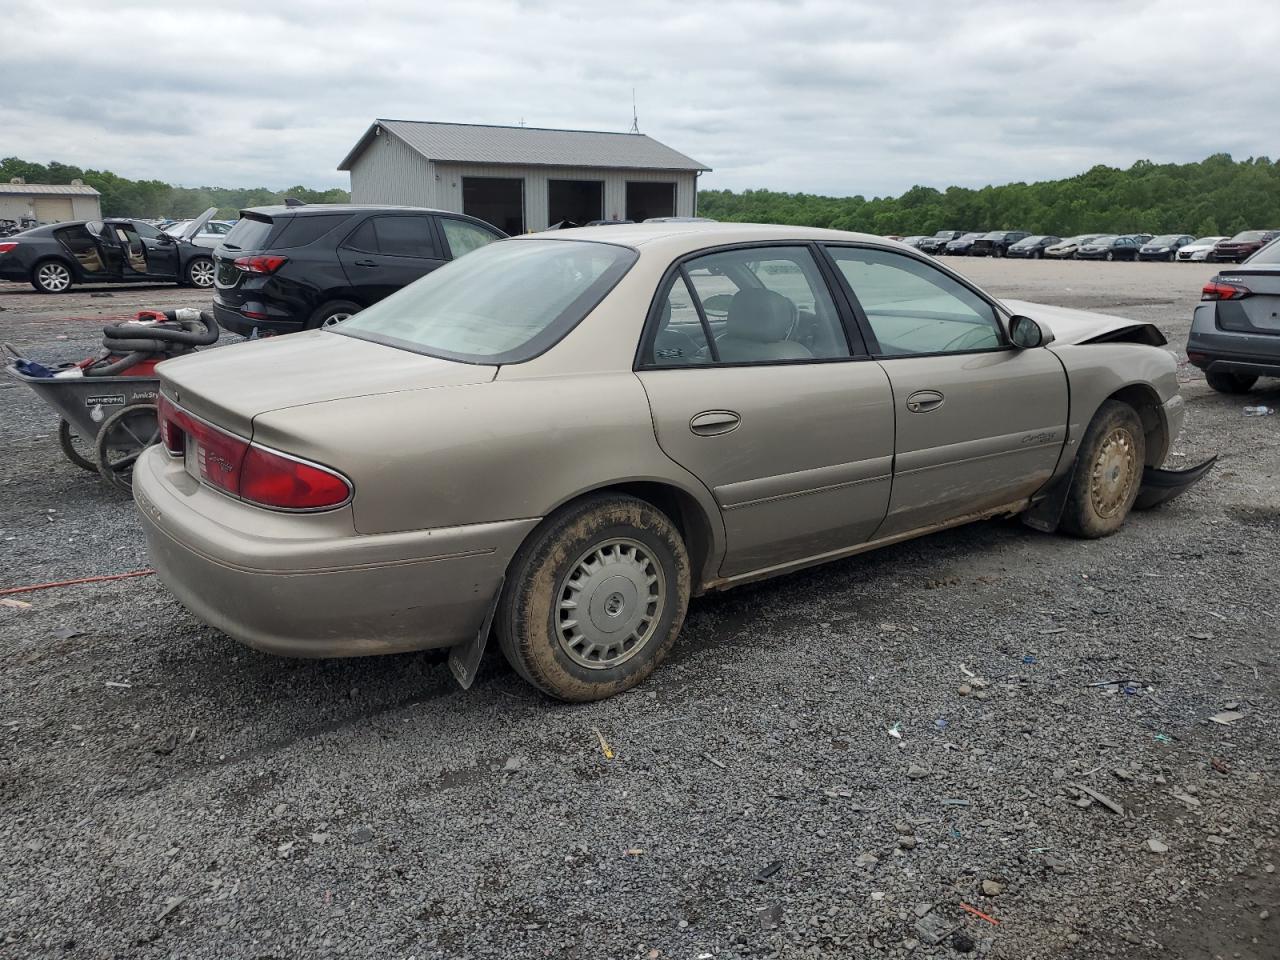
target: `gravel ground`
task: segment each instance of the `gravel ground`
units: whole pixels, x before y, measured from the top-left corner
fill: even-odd
[[[1244,399],[1218,396],[1184,366],[1189,421],[1172,463],[1222,455],[1210,479],[1167,508],[1133,517],[1121,535],[1093,543],[1037,534],[1012,522],[982,523],[693,603],[682,643],[651,683],[606,703],[567,707],[537,696],[492,654],[471,692],[458,691],[438,655],[323,662],[280,660],[245,649],[195,621],[150,577],[23,594],[29,609],[0,608],[0,874],[0,957],[446,958],[953,957],[1232,957],[1275,960],[1280,942],[1280,744],[1276,558],[1280,553],[1280,418],[1243,418],[1246,402],[1280,406],[1276,380]],[[0,587],[135,569],[148,565],[130,505],[58,455],[49,412],[25,388],[0,382]],[[999,295],[1109,311],[1158,323],[1179,351],[1208,266],[950,261]],[[41,359],[79,358],[95,347],[97,319],[146,306],[195,305],[200,297],[171,287],[47,298],[0,283],[0,338]],[[1228,725],[1208,719],[1228,709],[1243,715]]]

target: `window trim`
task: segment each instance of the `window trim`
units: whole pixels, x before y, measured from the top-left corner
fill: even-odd
[[[1009,339],[1007,327],[1011,313],[1000,303],[959,275],[930,259],[903,251],[866,243],[834,241],[819,241],[819,246],[824,257],[829,260],[838,282],[853,309],[869,352],[876,361],[930,357],[960,356],[1011,351],[1017,349]],[[977,348],[968,350],[901,354],[886,354],[881,351],[880,344],[861,304],[828,248],[845,249],[864,249],[891,254],[915,261],[940,272],[961,285],[991,307],[1001,344],[995,347]]]
[[[633,360],[633,372],[660,370],[708,370],[744,367],[800,366],[824,363],[865,362],[873,360],[860,331],[855,324],[841,290],[832,286],[829,268],[824,268],[825,253],[815,241],[804,239],[741,242],[708,246],[680,255],[669,264],[660,278],[649,306]],[[687,277],[686,263],[709,255],[739,250],[787,248],[802,247],[808,251],[814,262],[819,278],[825,285],[850,354],[840,357],[817,357],[788,360],[746,361],[676,364],[660,364],[644,361],[650,355],[661,319],[661,306],[674,284],[675,277]],[[701,319],[703,313],[701,299],[692,283],[685,279]],[[709,323],[704,329],[704,335],[709,333]]]

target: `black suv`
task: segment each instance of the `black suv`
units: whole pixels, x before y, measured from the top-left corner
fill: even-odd
[[[452,259],[507,235],[479,219],[443,211],[399,206],[327,205],[268,206],[243,210],[237,224],[214,251],[215,266],[213,312],[221,327],[241,335],[287,333],[336,323],[409,284]]]
[[[941,230],[931,236],[926,237],[917,244],[917,249],[923,252],[935,255],[939,255],[945,252],[946,244],[963,236],[966,231],[952,230]]]
[[[975,240],[969,251],[970,256],[983,256],[1002,257],[1006,256],[1010,246],[1030,236],[1029,232],[1023,231],[993,231]]]

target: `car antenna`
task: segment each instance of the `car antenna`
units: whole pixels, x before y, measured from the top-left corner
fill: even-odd
[[[307,205],[305,201],[292,197],[286,197],[283,204],[287,207],[298,207]]]

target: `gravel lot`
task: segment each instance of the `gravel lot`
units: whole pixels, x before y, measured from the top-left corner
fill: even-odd
[[[439,655],[324,662],[280,660],[245,649],[193,620],[151,576],[19,595],[29,609],[0,608],[0,874],[0,957],[456,958],[950,957],[973,951],[996,957],[1232,957],[1273,960],[1280,954],[1280,744],[1276,561],[1280,553],[1280,418],[1244,418],[1246,402],[1280,406],[1276,380],[1244,399],[1214,395],[1193,368],[1183,367],[1189,418],[1172,463],[1221,454],[1216,473],[1185,497],[1098,543],[1037,534],[1013,522],[987,522],[693,603],[682,644],[649,684],[607,703],[565,707],[534,694],[491,652],[473,690],[458,691]],[[147,567],[131,504],[59,456],[50,413],[28,390],[0,381],[0,588]],[[997,294],[1154,320],[1179,352],[1208,266],[987,261],[949,260]],[[46,297],[0,283],[0,338],[43,360],[94,353],[100,319],[149,306],[197,305],[202,297],[170,286]],[[1208,719],[1229,708],[1243,717],[1225,726]]]

